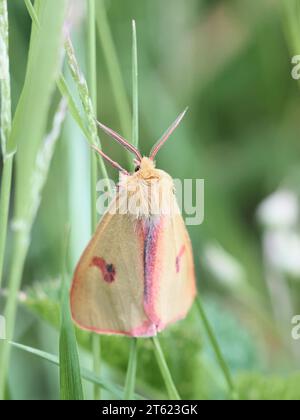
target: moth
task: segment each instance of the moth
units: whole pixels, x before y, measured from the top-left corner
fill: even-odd
[[[98,225],[95,233],[83,254],[75,271],[70,294],[71,311],[73,320],[80,328],[102,334],[114,334],[138,337],[146,337],[153,336],[175,321],[185,318],[193,302],[196,292],[196,285],[192,249],[190,239],[176,200],[173,180],[169,174],[155,167],[155,156],[185,116],[186,109],[177,118],[152,149],[149,157],[143,157],[140,152],[120,135],[101,123],[98,123],[104,132],[113,138],[134,155],[135,171],[131,174],[110,158],[101,150],[94,147],[98,153],[120,171],[119,183],[114,197],[109,208]]]

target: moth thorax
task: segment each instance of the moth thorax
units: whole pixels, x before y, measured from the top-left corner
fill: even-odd
[[[152,169],[152,176],[145,178],[139,174],[139,176],[135,175],[123,178],[120,184],[119,193],[119,197],[120,201],[118,205],[122,208],[123,212],[132,215],[136,218],[147,218],[153,216],[157,216],[166,215],[171,216],[178,213],[179,211],[175,196],[174,185],[172,178],[166,173],[160,170]]]

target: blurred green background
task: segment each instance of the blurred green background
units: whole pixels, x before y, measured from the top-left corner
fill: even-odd
[[[108,18],[129,100],[131,96],[131,19],[136,19],[138,39],[140,112],[140,149],[145,154],[178,113],[188,105],[189,111],[182,124],[158,156],[157,166],[167,171],[175,178],[205,178],[205,222],[200,226],[189,228],[193,244],[199,291],[204,300],[208,315],[243,398],[300,398],[300,341],[291,339],[292,317],[300,312],[300,245],[298,209],[300,144],[299,135],[300,90],[297,82],[291,78],[293,46],[289,33],[290,25],[283,2],[263,0],[258,1],[236,0],[181,0],[121,1],[106,1]],[[58,282],[66,223],[71,227],[71,271],[90,237],[89,172],[89,148],[73,119],[68,116],[56,150],[38,214],[24,271],[21,298],[15,340],[56,354],[58,346]],[[193,309],[189,317],[161,334],[161,340],[175,382],[183,398],[226,398],[226,386],[202,327],[197,311]],[[18,350],[13,350],[9,384],[10,398],[31,399],[53,399],[58,397],[58,378],[56,368]],[[13,110],[17,103],[24,80],[30,34],[31,20],[22,1],[9,0],[10,46]],[[123,132],[116,106],[102,43],[97,40],[98,118],[118,132]],[[164,388],[148,339],[139,343],[138,390],[152,397],[164,397]],[[102,342],[105,365],[104,374],[122,385],[127,365],[129,342],[126,338],[105,337]],[[79,20],[72,37],[81,68],[86,72],[86,28],[84,10],[77,1]],[[101,134],[103,150],[122,165],[129,167],[123,149]],[[89,337],[79,332],[82,365],[90,366]],[[4,293],[10,264],[14,257],[11,251],[11,232],[9,232],[4,277]],[[108,168],[110,174],[116,180],[117,172]],[[86,395],[91,396],[91,389],[87,386]]]

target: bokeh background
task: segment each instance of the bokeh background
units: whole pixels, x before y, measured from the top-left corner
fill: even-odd
[[[300,341],[292,339],[292,317],[300,313],[299,161],[300,157],[299,126],[300,100],[299,84],[291,76],[291,58],[296,52],[297,41],[291,29],[295,15],[289,15],[288,1],[207,0],[105,1],[110,27],[128,97],[131,101],[131,19],[136,19],[138,39],[140,112],[140,148],[145,154],[177,114],[188,105],[189,110],[184,122],[158,156],[157,164],[176,178],[205,178],[205,222],[200,226],[189,228],[193,244],[199,291],[219,342],[243,398],[300,398]],[[34,228],[24,272],[15,340],[57,354],[58,349],[59,295],[59,279],[66,223],[70,226],[71,272],[90,235],[89,147],[71,116],[68,116],[58,143]],[[226,385],[205,335],[195,307],[186,319],[161,334],[161,341],[179,392],[185,398],[226,398]],[[9,381],[10,398],[31,399],[53,399],[59,397],[57,368],[18,350],[13,350]],[[23,2],[9,0],[11,78],[14,109],[18,100],[24,79],[28,50],[31,22]],[[110,127],[128,136],[116,111],[111,75],[108,70],[105,48],[99,37],[97,44],[98,118]],[[149,340],[142,340],[139,347],[138,390],[151,397],[165,397],[164,387]],[[123,384],[128,358],[129,340],[125,338],[105,337],[102,342],[105,376]],[[72,37],[81,68],[86,72],[86,36],[85,9],[78,0],[77,21]],[[102,134],[103,150],[124,166],[129,166],[123,150]],[[78,333],[82,365],[91,366],[90,340],[87,334]],[[14,258],[11,248],[11,232],[9,232],[4,278],[4,295],[10,265]],[[91,388],[86,384],[86,395],[91,396]],[[116,172],[108,168],[110,174],[116,180]]]

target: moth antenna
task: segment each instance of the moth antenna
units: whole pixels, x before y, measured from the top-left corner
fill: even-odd
[[[94,145],[90,146],[105,159],[115,168],[127,175],[129,175],[129,173],[116,162],[114,161],[105,154],[104,152]]]
[[[112,137],[115,140],[125,148],[136,156],[139,161],[139,163],[142,159],[142,157],[138,149],[136,148],[126,140],[120,135],[100,122],[98,121],[97,120],[97,124],[108,136]]]
[[[182,120],[186,113],[188,109],[188,106],[176,119],[166,131],[162,136],[155,144],[152,149],[150,153],[150,159],[153,161],[158,152],[174,131],[178,126]]]

